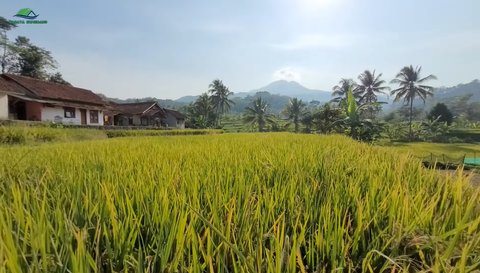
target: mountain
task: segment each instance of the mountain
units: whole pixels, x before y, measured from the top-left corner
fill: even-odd
[[[243,112],[245,107],[254,99],[260,96],[267,101],[271,108],[272,112],[279,113],[292,97],[297,97],[307,103],[313,101],[318,101],[322,103],[329,102],[332,98],[331,93],[325,91],[310,89],[303,86],[297,82],[280,80],[271,83],[264,87],[247,92],[239,92],[230,97],[236,103],[232,108],[232,113],[239,113]],[[421,100],[415,100],[414,105],[419,108],[428,109],[438,102],[444,102],[448,105],[460,97],[470,96],[468,102],[480,102],[480,80],[475,80],[466,84],[462,84],[452,87],[441,87],[434,89],[434,98],[428,98],[425,106]],[[388,102],[388,104],[383,105],[384,112],[389,112],[398,109],[403,105],[403,101],[393,103],[393,96],[379,95],[379,101]],[[198,96],[186,96],[173,101],[158,101],[162,104],[166,103],[173,108],[177,108],[195,101]]]
[[[198,97],[199,96],[185,96],[175,100],[176,102],[185,104],[189,104],[195,101]]]
[[[139,102],[156,101],[163,107],[170,109],[172,109],[177,110],[186,105],[186,103],[182,103],[174,100],[166,99],[158,99],[153,97],[137,98],[120,99],[118,98],[109,98],[102,94],[97,94],[99,95],[108,101],[111,101],[117,103],[134,103]]]
[[[466,84],[460,84],[456,86],[452,87],[444,87],[436,88],[434,92],[434,98],[439,101],[444,101],[450,98],[464,96],[468,95],[472,95],[470,99],[472,103],[473,102],[480,101],[480,80],[475,80]]]
[[[258,92],[262,92],[265,91],[271,94],[292,97],[296,97],[306,102],[314,100],[322,102],[327,102],[332,99],[331,92],[324,91],[311,89],[305,87],[298,83],[299,82],[291,81],[280,80],[271,83],[266,86],[249,92],[241,93],[237,93],[236,96],[254,95]]]
[[[279,114],[283,110],[290,100],[291,98],[288,96],[279,95],[275,94],[271,94],[265,91],[261,91],[256,93],[252,95],[248,95],[245,97],[233,97],[232,100],[235,104],[231,107],[231,113],[243,113],[246,107],[250,106],[250,103],[257,98],[260,97],[267,103],[269,107],[271,112],[275,114]]]

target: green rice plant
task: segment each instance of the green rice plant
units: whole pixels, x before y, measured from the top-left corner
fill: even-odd
[[[23,128],[11,127],[0,126],[0,144],[24,144],[26,141],[26,134]]]
[[[433,170],[426,170],[414,157],[385,148],[358,143],[344,136],[301,135],[285,133],[265,134],[222,134],[196,136],[120,138],[29,146],[0,147],[0,272],[471,272],[480,268],[480,193],[460,171],[450,175],[439,175]]]
[[[107,133],[108,138],[124,137],[159,136],[169,136],[190,135],[203,135],[218,134],[222,134],[223,132],[222,130],[208,129],[193,129],[171,130],[157,130],[151,129],[153,130],[106,130],[106,135]]]

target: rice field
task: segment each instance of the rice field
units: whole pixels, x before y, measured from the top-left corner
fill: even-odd
[[[388,149],[361,144],[342,136],[279,134],[240,134],[122,138],[31,146],[0,147],[0,272],[316,272],[469,272],[480,269],[480,192],[461,173],[456,176],[440,176],[434,171],[423,169],[417,159]]]

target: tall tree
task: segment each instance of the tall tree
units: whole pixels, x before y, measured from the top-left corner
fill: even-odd
[[[295,128],[295,132],[299,132],[299,125],[304,114],[306,105],[303,101],[298,99],[299,98],[292,98],[287,105],[283,112],[287,117],[287,119],[293,123]]]
[[[7,70],[7,64],[9,55],[9,49],[11,46],[8,40],[7,33],[7,32],[17,26],[11,23],[3,17],[0,16],[0,28],[1,42],[0,46],[1,46],[3,51],[1,57],[1,73],[5,73],[9,70]]]
[[[388,95],[384,91],[388,91],[390,88],[384,85],[387,83],[381,79],[382,73],[376,76],[375,74],[375,70],[372,72],[366,69],[363,73],[358,76],[359,82],[354,91],[354,96],[359,98],[359,102],[362,104],[366,104],[368,109],[370,113],[370,118],[373,118],[378,104],[376,104],[378,100],[378,94],[383,94]]]
[[[63,78],[63,75],[59,72],[57,72],[49,76],[48,80],[55,83],[60,84],[71,86],[71,84]]]
[[[215,126],[216,119],[216,115],[212,106],[210,98],[207,93],[204,93],[198,97],[196,101],[188,106],[186,110],[187,114],[187,122],[190,128],[207,128]]]
[[[347,96],[348,92],[350,89],[355,90],[355,89],[357,85],[352,79],[348,79],[342,78],[337,85],[334,86],[332,96],[335,97],[332,101],[337,103],[341,106],[346,106]],[[353,95],[357,95],[357,100],[358,98],[359,100],[357,92]]]
[[[16,38],[15,44],[17,57],[18,74],[29,77],[40,79],[47,79],[49,70],[56,68],[56,62],[52,56],[51,57],[51,52],[39,47],[32,44],[28,38],[20,36]]]
[[[412,128],[413,106],[413,102],[417,96],[425,103],[426,98],[429,96],[433,96],[434,87],[423,84],[427,81],[437,79],[434,75],[431,74],[425,77],[421,78],[421,65],[414,68],[411,64],[410,66],[406,66],[397,74],[395,79],[390,82],[393,84],[398,84],[399,88],[396,89],[391,92],[391,96],[395,95],[394,101],[398,101],[403,98],[405,104],[409,104],[410,108],[409,123],[409,133],[411,139],[413,136]]]
[[[315,126],[317,131],[321,133],[326,134],[339,130],[338,125],[336,129],[335,127],[336,121],[340,120],[340,119],[344,118],[344,113],[342,112],[342,108],[337,108],[332,107],[331,104],[327,103],[320,108],[318,112],[313,115],[314,121]],[[348,89],[346,95],[348,101]],[[347,104],[347,101],[344,103]]]
[[[234,102],[228,98],[234,94],[230,91],[227,86],[226,87],[220,79],[215,79],[209,86],[209,91],[208,91],[211,95],[211,99],[214,109],[217,114],[219,118],[225,113],[229,112]]]
[[[243,119],[245,123],[255,126],[257,126],[259,132],[263,132],[267,123],[273,123],[273,115],[269,111],[269,107],[267,103],[260,97],[252,101],[251,105],[245,108],[244,119]]]
[[[437,103],[431,110],[427,116],[427,117],[430,121],[435,120],[439,122],[446,122],[449,126],[453,121],[453,115],[452,113],[444,103]]]

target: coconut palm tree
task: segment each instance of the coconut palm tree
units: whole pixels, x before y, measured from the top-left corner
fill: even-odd
[[[286,107],[283,112],[287,117],[287,119],[293,123],[295,127],[295,132],[299,132],[299,126],[301,119],[305,112],[305,109],[306,105],[303,101],[298,99],[299,98],[292,98]]]
[[[395,95],[394,101],[398,101],[403,98],[405,104],[409,106],[409,130],[410,138],[413,138],[412,131],[413,103],[416,97],[420,98],[424,103],[428,96],[433,96],[434,87],[423,84],[428,81],[438,79],[433,75],[431,74],[425,77],[421,78],[421,65],[414,68],[411,64],[410,66],[406,66],[397,74],[395,79],[390,82],[393,84],[398,84],[400,87],[392,91],[391,92],[391,96]]]
[[[219,118],[226,112],[230,111],[231,107],[235,103],[229,99],[229,96],[234,94],[228,88],[228,87],[224,85],[222,81],[216,78],[209,86],[209,90],[208,91],[211,95],[211,99],[213,107]]]
[[[267,123],[273,123],[273,115],[269,111],[269,107],[267,103],[260,97],[252,101],[251,105],[245,108],[246,112],[244,114],[244,122],[253,126],[257,126],[259,132],[263,132]]]
[[[347,94],[350,89],[355,90],[355,89],[357,85],[352,79],[348,79],[342,78],[337,85],[333,87],[333,92],[331,96],[336,97],[330,101],[338,103],[341,107],[346,105],[347,98]],[[357,99],[359,99],[358,97],[357,95]]]
[[[388,91],[390,88],[384,85],[387,83],[382,79],[381,81],[382,73],[376,76],[375,74],[375,70],[372,72],[366,69],[358,78],[360,82],[358,84],[354,90],[354,96],[359,98],[359,103],[369,105],[370,118],[374,117],[375,108],[377,101],[377,95],[382,94],[389,95],[384,91]]]

